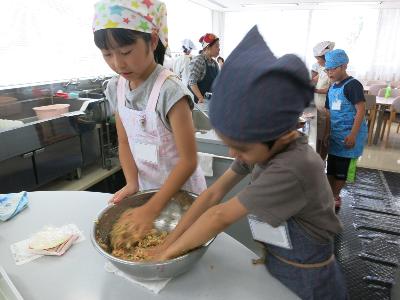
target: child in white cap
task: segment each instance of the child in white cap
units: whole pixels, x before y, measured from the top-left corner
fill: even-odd
[[[200,194],[206,187],[205,179],[197,163],[197,155],[191,111],[193,103],[188,90],[174,74],[162,66],[164,56],[168,41],[167,16],[165,4],[159,1],[101,0],[95,6],[96,15],[93,22],[94,40],[109,67],[118,74],[108,84],[106,95],[115,113],[119,145],[119,157],[126,181],[126,185],[113,195],[112,202],[117,203],[126,197],[143,190],[160,189],[146,204],[136,209],[126,221],[130,223],[134,237],[139,239],[153,227],[153,222],[174,194],[181,189]]]
[[[333,49],[335,44],[334,42],[327,41],[323,41],[314,46],[313,51],[314,56],[317,61],[318,67],[317,71],[318,73],[316,78],[312,78],[316,81],[315,83],[314,98],[314,102],[317,108],[317,139],[316,150],[320,155],[323,160],[325,160],[327,155],[327,148],[323,140],[325,134],[326,124],[326,118],[325,105],[326,95],[330,85],[329,77],[327,75],[325,71],[325,54]]]
[[[182,42],[182,46],[183,54],[174,60],[173,66],[173,70],[175,74],[177,74],[182,81],[185,86],[187,86],[189,77],[189,65],[192,59],[191,51],[195,49],[196,49],[196,47],[192,41],[188,39],[184,39]]]

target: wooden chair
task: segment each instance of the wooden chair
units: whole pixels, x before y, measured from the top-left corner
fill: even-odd
[[[366,82],[366,83],[367,86],[378,85],[376,84],[381,85],[386,85],[386,81],[384,80],[370,80]]]
[[[384,146],[385,148],[388,146],[388,142],[391,128],[391,124],[394,122],[399,123],[397,130],[397,134],[399,132],[400,120],[400,96],[399,96],[397,97],[396,97],[392,105],[391,106],[390,114],[388,119],[387,122],[388,123],[387,128],[387,132]]]
[[[391,84],[392,89],[393,88],[398,88],[396,89],[400,88],[400,81],[392,81]]]
[[[386,86],[386,84],[373,84],[372,86],[371,84],[368,94],[377,96],[380,89],[385,88]]]
[[[368,125],[368,145],[371,145],[375,122],[377,109],[376,108],[376,96],[372,95],[365,95],[366,103],[366,118]]]
[[[400,96],[400,90],[398,89],[392,89],[391,92],[391,96],[389,97],[396,97]],[[386,91],[386,87],[385,88],[381,88],[378,92],[378,95],[376,96],[383,97],[384,97]]]

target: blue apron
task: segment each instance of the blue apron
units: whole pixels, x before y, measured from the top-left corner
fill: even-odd
[[[306,269],[294,266],[283,262],[274,256],[275,255],[294,262],[304,264],[313,264],[322,262],[327,260],[333,255],[333,242],[322,242],[309,235],[295,219],[292,218],[287,221],[289,235],[293,249],[287,249],[275,246],[269,244],[265,244],[267,252],[265,263],[269,272],[303,300],[341,300],[348,299],[347,291],[342,273],[335,259],[325,266],[316,268],[312,268]]]
[[[336,156],[350,158],[358,158],[362,154],[365,142],[366,142],[368,131],[367,125],[365,119],[363,121],[356,137],[355,146],[350,149],[345,147],[344,140],[350,133],[356,116],[356,107],[344,96],[344,87],[355,78],[351,78],[340,87],[335,88],[331,86],[328,93],[330,113],[330,136],[328,153]]]

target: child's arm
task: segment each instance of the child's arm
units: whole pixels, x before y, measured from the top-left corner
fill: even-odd
[[[312,79],[311,81],[313,85],[316,85],[318,81],[319,76],[318,72],[312,71]]]
[[[160,213],[167,203],[181,188],[186,181],[187,181],[197,168],[197,152],[192,115],[189,107],[187,98],[185,96],[172,107],[168,113],[168,118],[171,125],[174,138],[179,157],[178,161],[174,168],[171,171],[158,193],[154,195],[150,201],[146,205],[151,206],[153,211],[157,215]]]
[[[150,256],[156,255],[162,252],[166,249],[182,235],[204,212],[221,201],[226,194],[239,182],[247,175],[239,175],[230,168],[220,177],[206,190],[197,198],[186,213],[185,213],[175,229],[169,234],[163,244],[153,249],[149,249]]]
[[[320,94],[327,94],[327,93],[329,89],[329,87],[321,89],[314,89],[314,92]]]
[[[347,148],[353,148],[355,145],[356,137],[358,133],[365,116],[365,101],[361,101],[357,103],[356,102],[355,107],[357,112],[354,121],[350,134],[345,138],[344,143]]]
[[[111,200],[112,202],[117,203],[126,197],[132,195],[138,191],[138,172],[137,167],[133,158],[130,148],[126,132],[120,119],[118,113],[116,113],[115,116],[118,139],[119,153],[119,158],[124,175],[125,176],[126,184],[123,188],[115,193]]]
[[[143,237],[148,231],[152,229],[154,220],[161,212],[168,202],[181,188],[197,168],[197,155],[193,121],[191,111],[189,107],[187,98],[184,97],[174,104],[168,113],[168,118],[171,125],[179,158],[177,163],[170,173],[158,192],[145,204],[132,211],[130,223],[132,228],[136,233],[139,238]]]
[[[328,145],[328,141],[330,134],[330,114],[329,109],[325,109],[326,116],[325,123],[325,128],[323,136],[323,141],[326,147]]]
[[[202,214],[200,218],[180,236],[176,242],[174,243],[161,255],[160,260],[166,260],[183,254],[190,250],[202,245],[221,232],[230,225],[240,219],[248,213],[247,209],[241,204],[238,198],[234,197],[229,201],[212,207]]]

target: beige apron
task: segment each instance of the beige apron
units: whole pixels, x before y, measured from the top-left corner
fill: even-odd
[[[179,157],[172,132],[167,129],[157,114],[156,109],[158,99],[162,85],[169,76],[175,75],[167,69],[160,72],[151,92],[146,108],[143,112],[125,107],[125,87],[126,81],[122,76],[119,78],[117,90],[118,108],[119,115],[126,132],[133,157],[137,166],[138,172],[139,190],[158,189],[163,185],[172,170],[177,164]],[[206,185],[205,178],[199,166],[181,189],[198,194],[206,189]]]
[[[324,108],[325,108],[326,94],[322,94],[314,93],[314,101],[317,108],[317,140],[322,140],[324,134],[326,121],[326,114]],[[320,66],[319,65],[318,74],[318,81],[315,87],[317,89],[324,89],[329,87],[329,78],[327,74],[324,72],[325,68]]]

